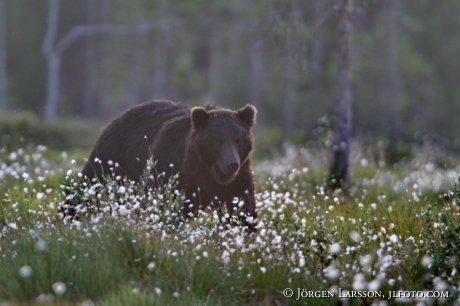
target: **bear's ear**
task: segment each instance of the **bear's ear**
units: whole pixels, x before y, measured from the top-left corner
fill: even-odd
[[[245,123],[250,127],[252,127],[255,123],[256,114],[257,112],[255,107],[249,104],[244,107],[236,111],[238,117]]]
[[[198,129],[202,128],[207,125],[208,121],[209,121],[210,115],[203,107],[193,107],[191,111],[191,119],[192,125],[194,129]]]

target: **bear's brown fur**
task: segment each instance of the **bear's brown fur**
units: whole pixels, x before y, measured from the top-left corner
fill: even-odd
[[[219,209],[224,202],[231,212],[235,208],[236,198],[244,200],[244,211],[249,220],[257,217],[254,194],[254,180],[250,165],[250,154],[253,148],[251,129],[255,122],[256,110],[251,104],[235,111],[211,106],[190,108],[184,105],[168,101],[151,101],[132,108],[108,125],[96,143],[82,171],[83,175],[90,179],[97,178],[102,181],[102,175],[110,174],[114,168],[115,173],[130,180],[138,181],[142,174],[147,160],[153,155],[153,159],[158,161],[155,167],[158,174],[164,172],[166,179],[179,172],[178,189],[184,190],[186,199],[184,213],[196,215],[198,210],[209,206]],[[118,167],[113,168],[113,163],[118,163]]]

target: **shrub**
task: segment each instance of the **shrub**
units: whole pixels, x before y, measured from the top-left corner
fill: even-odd
[[[88,123],[79,121],[72,119],[61,119],[55,123],[48,125],[44,124],[35,114],[28,112],[17,112],[13,113],[0,114],[0,148],[4,146],[9,152],[21,147],[34,147],[38,145],[44,145],[50,148],[58,150],[67,150],[71,148],[83,148],[88,149],[92,147],[99,133],[95,133],[95,130],[100,130],[102,124],[97,122]]]

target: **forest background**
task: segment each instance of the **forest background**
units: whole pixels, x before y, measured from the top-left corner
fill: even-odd
[[[25,126],[13,121],[20,136],[25,137],[37,130],[30,121],[46,123],[45,132],[51,133],[53,124],[81,139],[91,138],[86,146],[90,147],[98,133],[79,133],[73,121],[81,122],[87,127],[96,122],[107,122],[133,105],[152,99],[169,99],[191,105],[201,105],[208,102],[236,109],[250,102],[258,108],[257,139],[268,147],[290,142],[301,144],[313,138],[328,124],[336,106],[338,53],[338,6],[336,1],[316,0],[197,1],[90,0],[86,1],[56,0],[45,1],[15,0],[0,0],[0,113],[4,122],[18,116],[28,122]],[[352,42],[353,94],[353,135],[380,139],[388,146],[391,129],[399,142],[422,141],[427,137],[451,149],[460,149],[460,87],[458,83],[460,76],[460,2],[423,0],[413,1],[355,0],[351,18],[354,33]],[[15,140],[14,134],[4,132],[1,140],[4,146]],[[47,143],[41,135],[36,142]]]

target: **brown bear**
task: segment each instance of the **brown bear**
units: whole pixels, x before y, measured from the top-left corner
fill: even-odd
[[[234,210],[238,199],[244,201],[243,209],[247,223],[252,224],[257,217],[254,193],[254,180],[250,165],[250,155],[253,148],[251,129],[255,122],[256,110],[253,106],[249,105],[235,111],[208,105],[204,107],[195,107],[191,109],[187,106],[169,101],[151,101],[133,107],[109,124],[96,142],[88,160],[81,173],[89,179],[97,178],[102,182],[102,176],[112,173],[138,182],[151,155],[156,162],[155,169],[157,173],[164,173],[166,179],[179,172],[177,189],[185,191],[184,213],[188,215],[196,215],[198,209],[209,207],[220,209],[224,202],[230,212]],[[113,168],[114,163],[118,163],[117,167]]]

